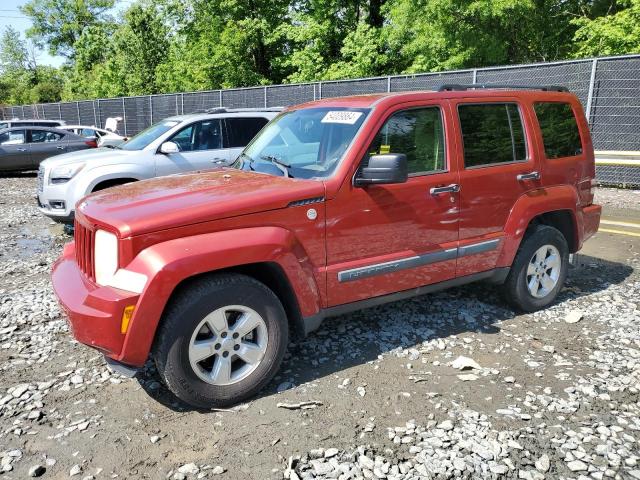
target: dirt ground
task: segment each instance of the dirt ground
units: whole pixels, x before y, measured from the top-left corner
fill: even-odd
[[[517,315],[501,300],[497,286],[476,284],[331,319],[307,339],[291,345],[279,375],[259,397],[228,411],[201,412],[183,407],[159,382],[151,364],[134,380],[110,373],[99,353],[72,340],[49,284],[50,268],[68,237],[34,207],[35,175],[0,177],[0,384],[0,480],[28,478],[31,474],[49,479],[225,478],[233,479],[340,478],[640,478],[640,307],[640,194],[603,188],[597,197],[605,206],[605,218],[618,223],[601,225],[618,233],[600,232],[586,244],[556,305],[532,315]],[[481,367],[461,372],[450,364],[460,356],[471,358]],[[277,404],[316,401],[314,408],[290,410]]]

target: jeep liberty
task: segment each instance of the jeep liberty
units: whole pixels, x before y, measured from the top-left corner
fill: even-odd
[[[141,181],[89,195],[77,204],[74,242],[67,244],[52,271],[53,284],[77,340],[101,351],[115,368],[132,374],[152,357],[163,381],[178,398],[198,408],[222,407],[252,397],[270,381],[281,364],[290,336],[303,336],[316,329],[324,318],[469,282],[487,279],[500,285],[509,304],[528,313],[552,304],[566,279],[569,259],[598,228],[602,208],[594,204],[595,172],[593,146],[581,103],[562,87],[492,87],[453,85],[434,91],[377,94],[321,100],[289,108],[269,123],[230,167]]]

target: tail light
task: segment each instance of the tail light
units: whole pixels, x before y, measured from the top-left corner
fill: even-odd
[[[90,140],[86,140],[84,143],[91,148],[96,148],[98,147],[97,140],[95,139],[88,139]]]

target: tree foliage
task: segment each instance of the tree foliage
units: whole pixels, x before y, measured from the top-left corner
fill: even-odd
[[[0,49],[0,101],[16,103],[143,94],[360,77],[453,69],[640,52],[640,0],[299,0],[292,2],[258,0],[136,0],[115,11],[116,0],[30,0],[21,8],[34,24],[26,33],[31,44],[10,28],[4,32]],[[60,69],[37,65],[34,44],[67,59]]]

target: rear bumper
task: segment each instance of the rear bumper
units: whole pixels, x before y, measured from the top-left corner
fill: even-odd
[[[124,308],[130,305],[136,305],[140,295],[109,287],[101,287],[88,280],[80,270],[75,260],[75,245],[71,243],[65,246],[62,257],[54,265],[52,275],[53,287],[62,308],[68,316],[69,325],[73,335],[79,342],[97,349],[106,356],[118,361],[123,361],[122,352],[126,334],[121,333],[121,324]]]
[[[583,232],[582,243],[583,243],[597,232],[599,227],[602,209],[601,205],[591,205],[582,209]]]

